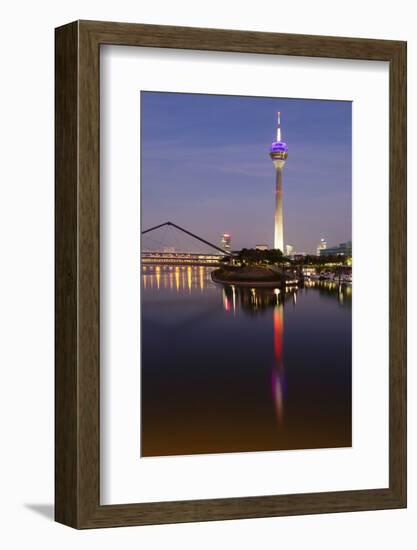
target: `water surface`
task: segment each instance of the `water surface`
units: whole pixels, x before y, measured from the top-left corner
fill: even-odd
[[[159,267],[143,266],[142,271],[142,356],[141,367],[142,397],[141,456],[147,456],[340,447],[351,446],[351,288],[329,283],[311,283],[302,288],[281,292],[277,289],[255,289],[216,285],[211,280],[209,267]]]

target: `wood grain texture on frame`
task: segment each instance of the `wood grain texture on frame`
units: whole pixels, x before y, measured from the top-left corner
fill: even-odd
[[[400,508],[406,507],[406,42],[393,41],[268,33],[86,21],[77,21],[56,29],[55,96],[56,121],[55,152],[56,233],[55,426],[55,519],[74,528],[90,528],[275,516]],[[116,505],[100,505],[100,411],[99,305],[100,301],[99,260],[99,97],[99,66],[100,46],[104,44],[334,58],[388,61],[390,74],[390,217],[389,224],[390,244],[389,275],[390,279],[389,336],[389,488],[318,493]]]

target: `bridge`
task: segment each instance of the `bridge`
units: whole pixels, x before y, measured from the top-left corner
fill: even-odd
[[[206,266],[218,266],[224,256],[232,256],[231,252],[227,251],[205,239],[178,225],[172,222],[168,221],[158,225],[142,231],[142,254],[141,252],[142,265],[183,265]],[[192,239],[191,242],[205,245],[210,250],[198,251],[179,251],[177,246],[164,246],[160,240],[156,245],[144,247],[143,236],[164,228],[173,228]],[[194,250],[198,247],[193,245]]]

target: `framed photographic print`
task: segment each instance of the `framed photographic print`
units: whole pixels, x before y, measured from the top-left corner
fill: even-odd
[[[75,529],[396,508],[406,507],[406,46],[405,42],[84,21],[76,21],[56,29],[56,520]]]

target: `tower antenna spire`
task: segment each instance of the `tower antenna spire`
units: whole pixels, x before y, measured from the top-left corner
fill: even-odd
[[[280,112],[278,112],[278,118],[277,135],[277,141],[280,142],[281,140],[281,133],[280,116]]]

